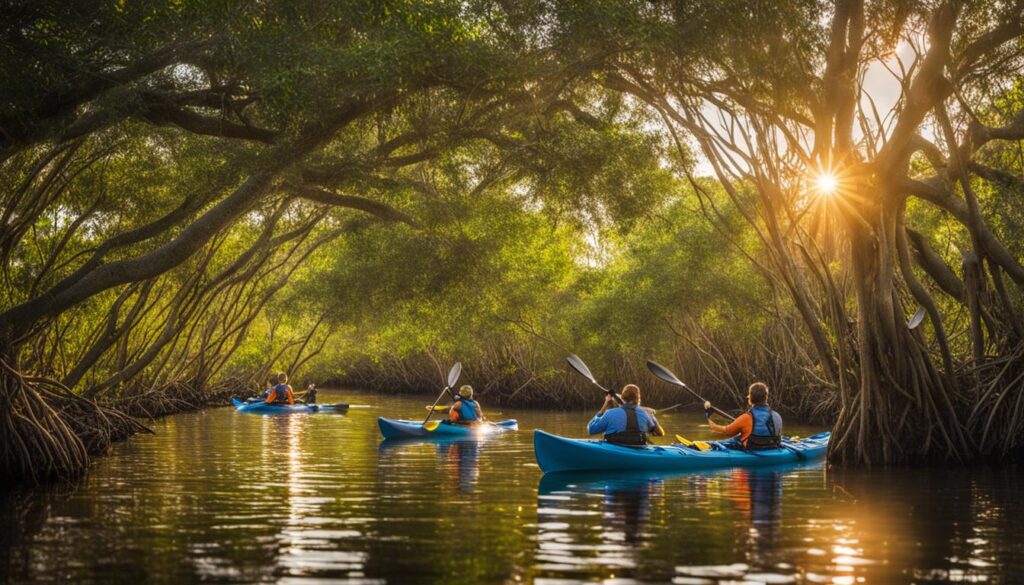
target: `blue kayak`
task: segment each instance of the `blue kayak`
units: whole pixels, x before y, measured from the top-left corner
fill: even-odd
[[[696,475],[704,477],[717,474],[729,478],[735,478],[738,468],[719,467],[712,469],[699,469],[664,471],[620,471],[613,473],[605,471],[577,471],[553,472],[542,475],[538,484],[538,496],[562,493],[584,494],[589,493],[619,492],[633,490],[645,489],[649,486],[662,484],[666,482]],[[737,477],[768,477],[775,474],[784,474],[799,469],[821,469],[825,464],[822,458],[813,461],[784,463],[754,467],[749,470],[743,469],[743,474]]]
[[[497,432],[518,430],[518,423],[514,419],[493,423],[486,423],[474,426],[453,424],[446,421],[441,422],[433,421],[424,426],[422,422],[391,419],[381,417],[377,419],[382,434],[385,439],[409,437],[441,437],[476,436],[490,434]]]
[[[262,401],[247,402],[236,397],[232,397],[232,403],[238,413],[266,414],[314,413],[323,412],[342,412],[348,410],[350,405],[345,403],[333,404],[296,404],[292,405],[284,404],[268,404]]]
[[[820,459],[826,454],[830,433],[824,432],[800,440],[784,439],[783,448],[757,451],[748,451],[735,448],[737,442],[733,439],[707,442],[711,449],[703,451],[695,447],[680,445],[630,447],[611,444],[602,440],[571,439],[536,430],[534,434],[534,446],[536,459],[543,472],[586,471],[684,471],[739,466],[750,467],[785,464]]]

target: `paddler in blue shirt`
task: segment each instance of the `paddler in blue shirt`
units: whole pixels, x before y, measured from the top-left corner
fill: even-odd
[[[656,419],[652,410],[640,407],[640,388],[633,384],[628,384],[621,390],[622,405],[618,406],[613,396],[608,394],[601,409],[588,424],[588,433],[592,435],[603,433],[606,441],[616,444],[632,446],[644,445],[648,443],[648,433],[657,436],[664,436],[665,432]]]

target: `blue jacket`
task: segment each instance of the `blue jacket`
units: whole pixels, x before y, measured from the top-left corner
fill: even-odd
[[[617,407],[606,411],[602,416],[595,415],[588,424],[587,430],[589,434],[593,435],[601,433],[608,435],[621,432],[626,430],[627,417],[623,407]],[[637,407],[636,409],[639,432],[650,432],[657,428],[658,422],[652,413],[645,408]]]
[[[781,417],[778,413],[773,411],[766,405],[756,405],[748,409],[753,419],[752,435],[763,436],[781,436],[782,432],[782,421]],[[769,426],[769,420],[771,420],[771,426]]]
[[[458,408],[459,420],[467,422],[474,421],[478,419],[476,408],[477,404],[474,400],[462,397],[460,397],[458,401],[453,405],[453,409]]]

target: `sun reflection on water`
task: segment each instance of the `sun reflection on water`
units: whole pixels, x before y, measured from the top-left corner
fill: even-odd
[[[468,444],[426,441],[385,445],[374,426],[379,409],[335,417],[248,417],[223,409],[186,415],[155,424],[157,434],[114,447],[114,455],[100,460],[83,485],[67,493],[27,493],[0,509],[10,540],[8,565],[0,564],[0,581],[16,583],[104,582],[293,582],[497,584],[800,583],[1014,582],[1003,575],[1024,575],[1024,523],[1016,516],[1023,475],[1017,470],[845,471],[812,466],[651,476],[540,478],[528,432],[510,433]],[[579,413],[516,412],[524,428],[543,427],[565,434],[582,432]],[[409,417],[423,409],[422,400],[367,395],[359,402],[387,402],[390,413]],[[662,424],[697,426],[703,419],[676,415]]]

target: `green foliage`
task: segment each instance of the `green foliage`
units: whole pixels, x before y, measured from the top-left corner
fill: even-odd
[[[286,140],[356,103],[375,105],[275,178],[266,195],[180,266],[151,280],[146,316],[98,362],[86,382],[100,381],[145,353],[188,286],[203,287],[250,249],[267,225],[273,237],[315,222],[308,231],[233,275],[236,280],[211,292],[144,376],[177,359],[199,378],[229,354],[233,374],[287,366],[323,349],[308,367],[320,377],[339,375],[358,364],[432,357],[509,363],[512,353],[528,354],[535,371],[553,368],[570,349],[612,363],[677,352],[696,328],[744,348],[754,344],[775,318],[790,311],[771,276],[756,272],[751,258],[772,269],[771,253],[715,183],[701,179],[702,200],[683,179],[683,167],[693,168],[686,135],[678,145],[655,110],[615,89],[622,78],[649,85],[640,94],[671,97],[702,116],[708,99],[805,123],[819,91],[833,4],[817,0],[774,3],[609,1],[583,2],[277,0],[242,4],[209,0],[194,2],[24,2],[0,27],[0,190],[31,195],[5,203],[5,218],[31,218],[23,237],[6,240],[2,310],[33,300],[76,271],[104,241],[154,222],[184,203],[195,202],[187,217],[144,240],[109,251],[105,263],[135,257],[175,238],[195,218],[214,207],[251,175],[275,166]],[[103,291],[40,327],[31,362],[59,377],[99,338],[111,308],[127,287]],[[1019,182],[975,181],[983,216],[1015,257],[1024,255]],[[912,198],[906,217],[954,268],[971,243],[963,224]],[[906,19],[920,19],[929,8],[901,1],[869,3],[870,51],[890,51]],[[1020,80],[998,76],[977,90],[987,92],[977,115],[990,127],[1011,124],[1024,104]],[[156,114],[166,105],[209,121],[265,130],[274,137],[236,139],[196,132]],[[300,200],[296,184],[376,205],[412,219],[416,229],[358,210]],[[1024,176],[1019,144],[989,144],[978,161],[1013,176]],[[998,10],[977,2],[965,8],[957,50],[987,28]],[[90,86],[166,52],[176,57],[90,95]],[[757,189],[738,179],[738,206],[758,210]],[[251,307],[257,316],[235,329],[218,318]],[[102,122],[70,140],[63,133],[95,114]],[[925,157],[915,157],[915,176],[934,172]],[[944,314],[958,311],[956,300],[940,298]],[[716,203],[715,222],[708,220],[707,200]]]
[[[579,229],[580,222],[552,221],[550,214],[518,196],[515,188],[483,198],[462,198],[452,202],[454,218],[423,231],[374,227],[346,236],[320,251],[276,300],[272,312],[286,315],[284,327],[301,331],[308,316],[326,310],[339,329],[328,349],[311,363],[308,375],[321,379],[346,375],[349,367],[367,362],[383,364],[427,354],[478,363],[509,346],[536,348],[541,371],[558,366],[568,348],[607,363],[673,351],[673,327],[692,321],[737,340],[754,338],[765,324],[756,303],[767,294],[764,282],[730,244],[696,212],[694,195],[666,176],[662,181],[670,188],[663,203],[625,230],[613,224]],[[254,347],[263,347],[265,337],[257,334],[236,359],[238,368],[251,361]]]

